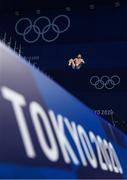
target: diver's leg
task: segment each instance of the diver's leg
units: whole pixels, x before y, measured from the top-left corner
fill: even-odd
[[[72,63],[72,67],[74,70],[76,66],[75,65],[74,60]]]
[[[76,68],[77,70],[81,68],[81,65],[76,65]]]

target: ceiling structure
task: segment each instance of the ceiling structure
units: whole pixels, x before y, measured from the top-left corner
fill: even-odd
[[[80,0],[76,1],[68,0],[52,0],[54,1],[48,0],[36,0],[30,1],[22,0],[18,1],[20,0],[1,0],[0,9],[0,13],[7,13],[15,11],[25,11],[39,9],[62,9],[68,7],[70,7],[74,9],[81,8],[88,8],[91,4],[103,6],[108,5],[112,5],[112,7],[114,3],[124,3],[124,1],[120,0]]]

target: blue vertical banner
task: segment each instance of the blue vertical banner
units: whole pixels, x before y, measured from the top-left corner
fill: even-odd
[[[89,178],[112,178],[123,179],[127,178],[127,168],[126,164],[127,160],[127,137],[119,130],[113,127],[106,121],[97,115],[90,108],[83,104],[52,80],[47,77],[46,75],[29,65],[25,60],[3,44],[0,42],[0,178],[59,178],[57,179],[64,178],[82,179]]]

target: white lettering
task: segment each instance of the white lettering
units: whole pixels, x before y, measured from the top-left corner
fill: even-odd
[[[123,174],[123,171],[118,158],[115,150],[112,144],[110,142],[109,144],[109,148],[110,146],[109,151],[111,158],[113,166],[115,172],[117,173],[121,172],[119,173]],[[116,165],[115,166],[115,164],[116,164]]]
[[[74,141],[78,150],[82,163],[84,166],[88,166],[87,165],[86,159],[82,150],[82,149],[78,135],[77,128],[76,129],[76,124],[73,122],[71,122],[71,125],[68,119],[66,118],[64,118],[65,123]]]
[[[77,127],[79,135],[81,141],[86,154],[87,158],[89,162],[93,168],[97,168],[97,162],[96,157],[94,153],[93,149],[91,145],[87,135],[84,129],[81,125],[78,125]]]
[[[107,165],[103,160],[104,156],[103,152],[102,152],[98,142],[93,132],[90,131],[89,134],[90,138],[92,143],[95,143],[97,151],[99,161],[101,169],[107,171],[108,169]],[[103,154],[103,158],[102,156]]]
[[[30,112],[34,127],[35,127],[36,135],[37,133],[38,140],[43,151],[48,158],[52,161],[57,161],[59,157],[59,153],[55,139],[52,131],[51,126],[49,123],[49,120],[45,112],[41,106],[36,102],[31,102],[30,105]],[[39,120],[39,116],[41,117],[41,121],[42,120],[45,127],[46,133],[47,131],[48,138],[50,142],[51,148],[47,145],[47,143],[45,139],[45,136],[42,130],[41,124]]]
[[[59,143],[61,150],[63,154],[64,160],[67,163],[71,163],[71,162],[70,158],[71,157],[73,162],[75,163],[73,164],[78,164],[80,163],[75,154],[66,136],[64,131],[63,118],[61,115],[57,115],[57,120],[54,113],[51,109],[49,112],[49,115],[54,129]],[[69,156],[70,154],[70,157]]]
[[[80,162],[78,158],[79,156],[83,166],[87,166],[88,162],[94,168],[98,168],[98,162],[95,155],[94,150],[91,143],[94,143],[97,151],[97,155],[101,169],[107,171],[114,171],[115,173],[119,173],[123,174],[123,170],[120,163],[115,150],[113,146],[109,141],[109,143],[104,139],[102,139],[99,135],[95,136],[93,132],[89,130],[89,137],[84,128],[80,125],[76,125],[76,123],[68,120],[69,119],[59,114],[56,116],[53,110],[49,110],[47,116],[47,113],[39,103],[32,101],[29,105],[29,111],[32,121],[37,137],[41,149],[47,158],[51,161],[55,162],[59,160],[59,149],[61,150],[65,163],[69,163],[73,162],[75,164],[79,166]],[[5,86],[4,85],[1,89],[3,98],[10,102],[12,106],[14,113],[16,117],[16,120],[19,130],[23,143],[26,154],[29,158],[35,158],[36,154],[30,133],[27,124],[23,110],[27,105],[26,101],[23,95]],[[70,134],[74,143],[72,146],[68,138],[66,134],[66,129]],[[76,147],[78,152],[74,152],[73,145],[77,146]],[[46,137],[48,138],[48,143],[46,138]],[[46,133],[47,136],[45,136],[45,131]],[[41,126],[43,122],[43,127]],[[44,126],[44,131],[43,129]],[[55,131],[55,136],[54,134]]]
[[[16,118],[18,126],[22,139],[25,149],[26,153],[29,158],[34,158],[36,155],[32,142],[32,140],[29,133],[29,130],[28,130],[25,118],[23,111],[23,109],[22,108],[26,106],[26,102],[24,96],[18,93],[17,92],[6,87],[2,87],[1,90],[3,97],[7,100],[11,102]]]

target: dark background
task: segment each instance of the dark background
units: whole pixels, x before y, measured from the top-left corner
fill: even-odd
[[[51,1],[47,0],[41,1],[24,1],[26,0],[18,1],[19,0],[11,1],[3,0],[5,1],[1,1],[0,12],[0,35],[2,40],[30,62],[31,63],[56,81],[75,96],[94,110],[100,115],[101,115],[111,123],[126,132],[127,132],[127,117],[126,112],[127,90],[126,82],[127,70],[127,1],[117,0],[96,0],[69,1],[65,0],[59,1]],[[70,20],[70,26],[66,32],[60,34],[60,35],[54,42],[45,42],[41,37],[34,43],[28,43],[24,41],[23,37],[17,34],[15,30],[15,26],[19,19],[26,17],[31,19],[33,23],[39,16],[47,16],[52,22],[55,17],[62,14],[68,16]],[[97,76],[101,77],[105,75],[111,77],[114,75],[120,76],[120,83],[110,90],[104,88],[100,91],[90,84],[90,78],[93,76]],[[87,63],[79,70],[73,70],[68,65],[68,60],[75,57],[80,52]],[[57,25],[61,28],[66,25],[66,21],[63,19],[57,21]],[[51,38],[55,36],[53,29],[51,28],[45,36]],[[36,32],[31,31],[28,36],[30,40],[36,36]],[[20,28],[20,29],[24,30],[27,26],[23,23]]]

